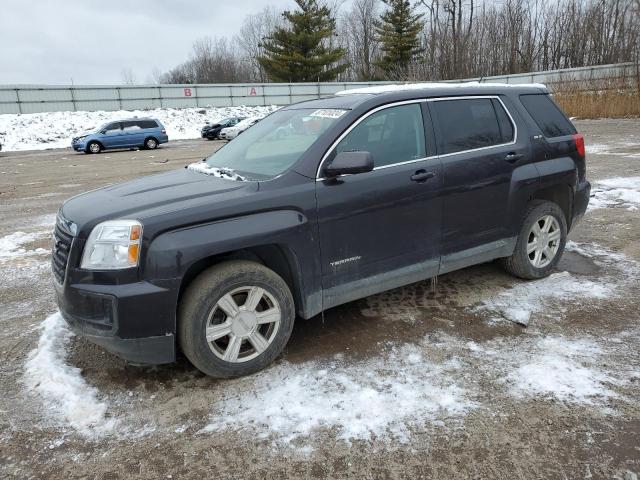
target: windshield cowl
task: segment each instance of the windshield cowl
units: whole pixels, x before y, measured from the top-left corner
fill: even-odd
[[[213,167],[204,162],[198,162],[190,164],[186,167],[189,170],[213,176],[220,178],[229,180],[242,181],[248,181],[247,178],[237,173],[233,169],[229,168],[221,167]]]

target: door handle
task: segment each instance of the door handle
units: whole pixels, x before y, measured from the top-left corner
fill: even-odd
[[[424,170],[417,170],[410,178],[411,180],[419,183],[424,182],[436,176],[436,172],[430,171],[428,172]]]
[[[505,161],[506,161],[510,163],[514,163],[524,157],[524,154],[512,152],[509,152],[505,157]]]

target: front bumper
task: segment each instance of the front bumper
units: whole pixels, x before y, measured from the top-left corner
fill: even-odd
[[[147,282],[140,282],[116,285],[70,284],[61,285],[54,282],[57,302],[61,313],[72,331],[118,356],[130,362],[140,364],[161,364],[174,362],[176,357],[175,334],[175,306],[174,297],[170,290],[158,287]]]
[[[74,150],[78,152],[84,152],[86,149],[86,143],[84,142],[72,142],[72,145],[71,145]]]

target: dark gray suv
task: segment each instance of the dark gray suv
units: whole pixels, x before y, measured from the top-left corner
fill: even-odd
[[[179,348],[199,370],[216,377],[232,377],[255,372],[276,359],[288,341],[295,318],[309,319],[336,305],[496,258],[508,271],[521,278],[536,279],[550,275],[562,255],[568,232],[586,210],[591,186],[586,179],[584,140],[542,86],[446,85],[386,92],[374,90],[303,102],[278,110],[197,165],[106,187],[70,199],[59,209],[52,265],[59,308],[73,330],[132,362],[157,364],[174,361]]]

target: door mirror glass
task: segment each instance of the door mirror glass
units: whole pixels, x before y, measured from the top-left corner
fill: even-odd
[[[342,151],[344,152],[337,153],[334,159],[325,169],[325,174],[329,177],[335,177],[341,175],[363,173],[368,172],[373,170],[374,166],[373,158],[370,152],[366,151]]]

